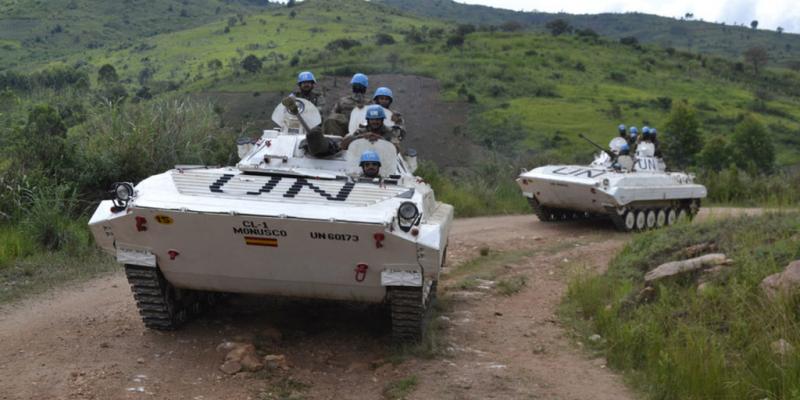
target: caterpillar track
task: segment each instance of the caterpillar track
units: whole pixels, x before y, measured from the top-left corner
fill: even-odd
[[[543,222],[556,222],[591,219],[596,217],[596,215],[592,213],[575,211],[544,206],[541,205],[535,198],[528,198],[528,201],[535,215]]]
[[[193,317],[198,315],[211,306],[215,304],[217,297],[213,294],[176,288],[168,282],[158,268],[125,264],[125,271],[139,311],[145,326],[152,329],[161,330],[174,330]]]
[[[395,343],[416,343],[421,341],[424,336],[427,327],[429,311],[436,297],[437,282],[435,280],[430,286],[429,290],[425,293],[424,287],[388,287],[388,298],[391,317],[392,329],[392,338]]]

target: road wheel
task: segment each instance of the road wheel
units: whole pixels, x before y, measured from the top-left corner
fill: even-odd
[[[677,221],[677,214],[675,209],[673,208],[668,208],[666,212],[666,221],[667,225],[671,226],[672,225]]]
[[[624,226],[624,230],[627,232],[633,231],[636,227],[636,212],[633,210],[627,210],[623,216]]]
[[[648,229],[652,229],[656,227],[656,225],[657,219],[655,210],[646,210],[646,228]]]
[[[677,221],[681,221],[681,222],[685,221],[689,219],[689,211],[684,207],[682,207],[678,210],[677,215]]]
[[[656,214],[656,226],[657,228],[661,228],[665,226],[667,218],[667,214],[665,210],[663,209],[658,209],[657,213]]]
[[[636,230],[641,231],[645,230],[647,225],[646,224],[647,220],[646,216],[646,212],[643,210],[638,210],[640,211],[636,211]]]

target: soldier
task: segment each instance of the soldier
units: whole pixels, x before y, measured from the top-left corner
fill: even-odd
[[[364,107],[367,103],[365,94],[368,86],[368,77],[361,73],[357,73],[351,78],[352,92],[350,95],[340,98],[333,107],[330,114],[323,125],[323,130],[326,134],[344,136],[348,133],[349,127],[350,115],[353,109],[357,107],[359,108]]]
[[[322,115],[324,115],[325,101],[323,96],[314,90],[316,85],[316,81],[312,72],[308,71],[304,71],[298,74],[297,83],[298,88],[292,92],[293,97],[301,98],[309,101],[316,106]]]
[[[657,157],[662,157],[662,153],[660,148],[659,143],[657,136],[657,129],[655,128],[650,128],[649,133],[649,138],[648,138],[653,144],[655,148],[654,155]]]
[[[612,152],[619,155],[623,144],[624,145],[628,145],[628,140],[626,132],[625,124],[621,124],[618,126],[619,136],[614,138],[610,141],[609,146]]]
[[[383,139],[392,142],[399,150],[399,138],[396,134],[396,130],[392,130],[384,125],[385,113],[383,107],[376,105],[371,105],[367,110],[366,116],[367,122],[367,126],[363,128],[359,128],[356,132],[347,136],[342,140],[341,145],[342,149],[347,149],[351,142],[358,139],[366,139],[372,141]]]
[[[380,172],[381,163],[379,155],[375,152],[370,150],[366,150],[361,156],[359,165],[362,169],[362,177],[367,178],[376,178],[380,176],[379,172]]]
[[[373,103],[379,105],[388,110],[392,111],[392,115],[391,119],[394,124],[392,128],[397,130],[396,134],[401,142],[405,136],[404,122],[401,114],[395,110],[390,110],[390,107],[393,102],[393,94],[390,88],[386,87],[379,87],[375,92],[373,96]]]

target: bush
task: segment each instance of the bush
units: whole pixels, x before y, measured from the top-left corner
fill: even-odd
[[[22,221],[23,232],[35,243],[45,249],[51,251],[64,250],[71,254],[79,254],[87,249],[89,242],[88,229],[81,223],[76,223],[75,216],[80,214],[77,206],[78,202],[75,191],[63,185],[37,188],[26,193],[26,207]]]
[[[146,103],[111,105],[93,111],[86,122],[71,133],[78,145],[79,152],[78,156],[83,166],[72,180],[79,183],[82,193],[101,193],[108,189],[112,183],[119,181],[137,182],[146,177],[172,168],[177,164],[226,165],[233,161],[235,133],[220,127],[220,117],[215,113],[212,104],[198,102],[181,97],[164,97]]]
[[[392,45],[396,43],[396,42],[393,36],[389,34],[383,33],[380,33],[376,34],[375,39],[376,44],[380,46],[385,45]]]
[[[612,71],[609,75],[609,79],[610,79],[617,82],[623,83],[627,81],[627,77],[626,77],[625,73],[617,71]]]
[[[344,50],[348,50],[354,47],[360,46],[361,44],[359,41],[351,39],[344,38],[340,39],[337,39],[328,43],[325,48],[330,51],[336,51],[340,49]]]
[[[244,58],[241,62],[241,67],[246,71],[250,73],[256,73],[260,71],[263,65],[261,60],[252,53]]]

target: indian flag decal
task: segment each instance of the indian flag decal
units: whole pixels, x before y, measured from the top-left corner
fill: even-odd
[[[244,237],[246,245],[265,246],[274,247],[278,247],[278,240],[274,238],[259,237],[251,236],[246,236]]]

